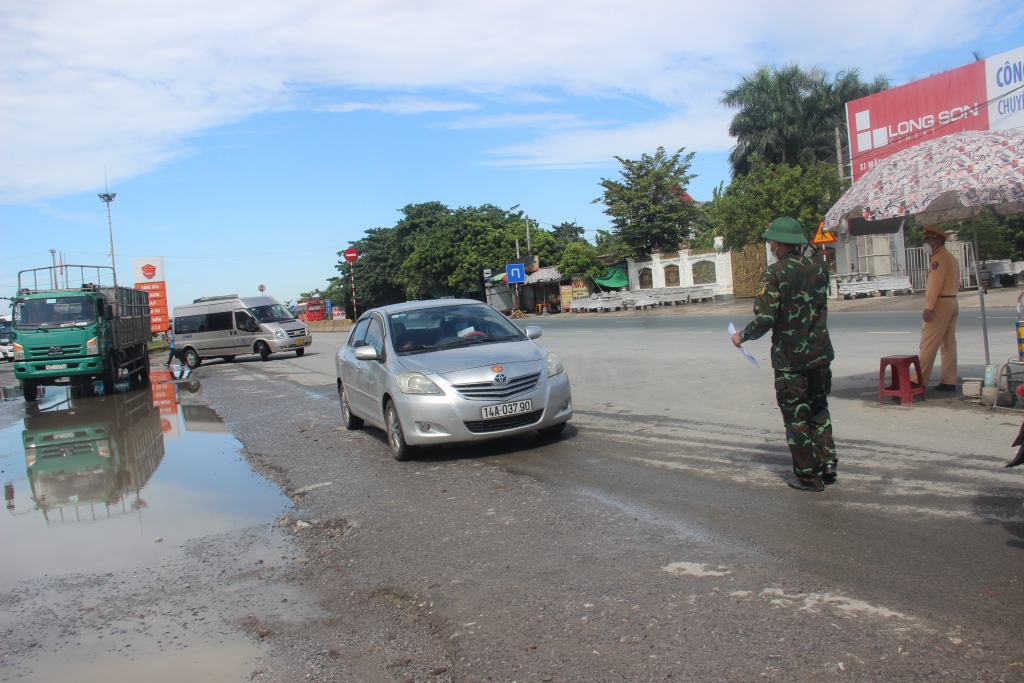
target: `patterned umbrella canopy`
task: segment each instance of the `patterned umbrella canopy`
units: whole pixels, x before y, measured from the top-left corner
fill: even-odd
[[[987,204],[1003,215],[1024,212],[1024,128],[997,132],[966,132],[930,139],[879,161],[877,165],[862,177],[826,214],[824,221],[827,228],[835,228],[844,219],[859,217],[870,220],[912,216],[919,225],[928,225],[976,216]]]

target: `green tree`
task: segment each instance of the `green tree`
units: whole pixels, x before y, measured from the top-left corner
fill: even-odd
[[[858,69],[840,70],[831,81],[826,72],[816,67],[806,71],[797,64],[786,64],[781,67],[762,66],[750,75],[743,77],[735,87],[724,92],[720,104],[738,109],[730,124],[729,133],[737,142],[729,157],[734,177],[750,172],[750,154],[756,154],[769,163],[797,164],[802,151],[810,151],[817,160],[835,160],[835,127],[839,127],[843,142],[846,138],[845,103],[887,89],[890,82],[883,76],[878,76],[871,83],[862,81]]]
[[[592,278],[602,277],[606,271],[606,265],[598,258],[596,249],[588,243],[581,240],[567,245],[557,266],[559,272],[564,276],[570,276],[578,274],[582,274]]]
[[[747,174],[736,177],[714,201],[713,214],[717,233],[723,237],[725,248],[741,249],[746,245],[762,241],[762,235],[774,219],[783,216],[793,217],[800,222],[808,239],[812,237],[820,220],[841,194],[840,182],[833,165],[815,160],[805,152],[802,165],[774,164],[763,162],[757,154],[750,156],[751,171]]]
[[[626,253],[629,249],[618,235],[610,231],[599,229],[596,232],[595,244],[598,254],[612,256],[620,256]]]
[[[683,154],[685,147],[670,156],[660,146],[653,157],[644,153],[637,161],[615,157],[622,165],[621,180],[602,179],[599,184],[604,188],[603,195],[592,203],[605,203],[604,213],[611,217],[615,235],[621,240],[630,256],[645,257],[655,250],[676,251],[694,212],[693,202],[682,200],[683,191],[695,176],[688,173],[695,153]]]

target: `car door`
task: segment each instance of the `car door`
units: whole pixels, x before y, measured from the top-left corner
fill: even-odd
[[[353,353],[356,348],[365,345],[365,335],[370,322],[370,318],[364,318],[357,323],[340,355],[341,361],[338,369],[341,380],[348,397],[350,409],[356,414],[362,416],[367,415],[364,407],[369,405],[368,399],[364,401],[364,391],[357,386],[361,361],[357,360]]]
[[[253,327],[258,327],[258,325],[250,313],[244,309],[237,309],[233,312],[234,318],[234,329],[233,334],[234,341],[235,355],[239,355],[248,353],[252,353],[253,344],[256,336],[255,330],[251,331],[247,329],[247,325],[248,321],[252,321]]]
[[[361,394],[363,416],[379,423],[383,423],[383,414],[381,404],[381,399],[386,380],[387,371],[384,362],[384,330],[382,321],[378,315],[372,313],[363,344],[372,347],[377,353],[377,359],[369,361],[356,361],[355,385]]]
[[[207,330],[209,337],[209,342],[203,352],[204,356],[232,355],[235,353],[233,316],[231,310],[211,312],[207,313]]]

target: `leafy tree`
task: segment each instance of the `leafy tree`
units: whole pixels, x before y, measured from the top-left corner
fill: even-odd
[[[808,154],[803,154],[803,164],[795,166],[766,163],[755,154],[750,157],[751,169],[748,174],[736,177],[714,202],[713,213],[717,233],[724,237],[724,247],[731,249],[741,249],[748,244],[760,242],[764,232],[776,217],[791,216],[800,222],[808,239],[812,237],[819,221],[841,194],[840,182],[833,165],[815,160]]]
[[[670,156],[660,146],[653,157],[644,153],[637,161],[615,157],[622,164],[621,180],[602,179],[599,184],[605,189],[602,196],[593,202],[605,203],[604,213],[611,217],[615,234],[623,243],[629,256],[645,257],[655,250],[676,251],[694,212],[693,202],[683,200],[682,195],[688,184],[695,176],[688,173],[695,153],[683,154],[685,147]]]
[[[569,244],[581,241],[585,241],[584,234],[585,230],[574,222],[564,222],[557,226],[555,226],[551,232],[555,240],[556,251],[559,256]]]
[[[559,272],[564,276],[570,276],[578,274],[582,274],[592,278],[602,277],[606,271],[606,266],[597,256],[597,250],[586,241],[580,240],[567,245],[557,266]]]
[[[729,158],[734,177],[747,173],[750,169],[749,156],[755,153],[769,163],[797,164],[801,152],[808,150],[819,160],[835,160],[835,127],[839,127],[845,142],[845,103],[887,89],[890,82],[883,76],[878,76],[870,83],[862,81],[858,69],[840,70],[831,81],[826,72],[816,67],[807,72],[797,64],[786,64],[781,67],[761,66],[753,73],[742,78],[737,86],[724,92],[720,104],[738,109],[730,124],[729,133],[738,141]]]
[[[627,252],[628,248],[620,237],[616,234],[610,231],[599,229],[598,228],[595,241],[597,253],[603,255],[619,256]]]

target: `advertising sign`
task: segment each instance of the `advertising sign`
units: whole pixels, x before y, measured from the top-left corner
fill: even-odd
[[[520,263],[511,263],[506,265],[506,280],[508,284],[522,283],[526,283],[525,265]]]
[[[560,285],[560,292],[561,304],[563,312],[569,312],[571,307],[571,303],[573,299],[574,289],[572,285]]]
[[[997,56],[973,62],[966,65],[847,103],[846,110],[853,177],[855,181],[872,168],[879,160],[916,144],[928,136],[941,136],[969,130],[1002,130],[1024,126],[1024,46]]]
[[[151,332],[156,333],[165,331],[168,325],[169,317],[169,310],[167,302],[163,257],[153,256],[153,257],[132,258],[132,265],[135,288],[149,292],[149,297],[151,324]]]

